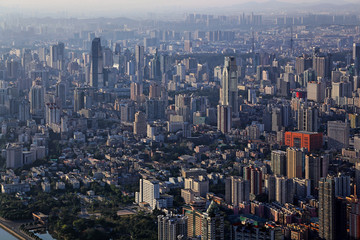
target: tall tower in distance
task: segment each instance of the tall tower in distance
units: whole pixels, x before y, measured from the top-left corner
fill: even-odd
[[[102,51],[101,42],[100,38],[94,38],[92,42],[91,53],[91,57],[90,78],[90,85],[91,87],[100,88],[104,86],[103,73],[103,56]]]
[[[232,108],[232,115],[234,116],[238,116],[239,111],[238,98],[238,78],[236,61],[235,57],[225,57],[225,61],[224,66],[222,78],[222,83],[220,91],[220,105],[231,106]]]

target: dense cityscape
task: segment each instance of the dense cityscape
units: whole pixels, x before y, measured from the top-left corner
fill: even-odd
[[[73,17],[41,17],[0,12],[0,228],[12,235],[0,239],[51,239],[220,240],[260,240],[360,239],[360,97],[360,23],[359,4],[348,5],[352,10],[315,11],[270,12],[248,11],[226,14],[188,12],[170,19],[147,16],[142,19],[122,17],[77,18]]]

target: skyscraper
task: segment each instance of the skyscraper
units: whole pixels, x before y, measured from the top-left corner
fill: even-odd
[[[335,224],[335,180],[331,177],[326,178],[322,178],[319,183],[319,237],[323,239],[330,240],[335,240],[336,225]]]
[[[158,216],[158,240],[172,240],[187,239],[187,222],[188,220],[186,216],[182,215],[175,215],[171,213],[165,216],[161,215]]]
[[[237,116],[239,112],[238,95],[238,79],[237,70],[236,59],[233,57],[225,57],[224,70],[223,68],[222,82],[220,92],[220,105],[231,106],[232,108],[232,114],[233,116]]]
[[[136,64],[135,71],[137,78],[136,80],[139,82],[142,82],[144,67],[144,46],[135,45],[135,56]]]
[[[103,56],[100,38],[94,38],[92,42],[91,53],[91,57],[90,78],[90,86],[97,88],[100,88],[104,86],[103,69]]]

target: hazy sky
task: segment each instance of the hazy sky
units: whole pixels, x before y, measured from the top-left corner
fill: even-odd
[[[160,12],[165,9],[170,11],[179,10],[184,10],[188,11],[190,9],[195,11],[200,9],[221,7],[250,2],[267,2],[270,0],[257,0],[255,1],[247,0],[173,0],[0,0],[0,8],[5,7],[12,8],[13,11],[28,11],[45,13],[65,11],[71,14],[74,13],[82,13],[86,15],[90,13],[99,13],[99,15],[106,15],[106,12],[113,13],[115,12],[120,13]],[[296,3],[303,2],[314,2],[314,0],[278,0],[284,2]],[[323,2],[334,3],[343,3],[343,1],[335,0],[322,0]],[[359,0],[348,0],[345,2],[350,2],[359,3]],[[258,9],[254,9],[255,12]]]

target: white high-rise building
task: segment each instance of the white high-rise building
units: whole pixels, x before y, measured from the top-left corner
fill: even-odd
[[[140,179],[140,188],[139,192],[136,192],[135,196],[135,200],[138,204],[142,203],[146,203],[150,205],[151,209],[155,209],[157,204],[156,200],[160,198],[159,187],[159,182],[154,180],[152,180]]]

